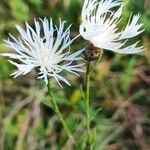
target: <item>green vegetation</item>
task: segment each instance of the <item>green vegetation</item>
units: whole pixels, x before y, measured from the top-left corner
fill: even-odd
[[[124,18],[119,26],[125,26],[132,10],[134,14],[138,12],[142,13],[141,21],[144,25],[145,31],[138,39],[148,49],[142,53],[135,55],[120,55],[105,51],[101,60],[95,67],[91,75],[90,99],[91,103],[91,115],[92,121],[91,125],[92,143],[95,143],[94,150],[148,150],[150,143],[150,113],[149,109],[150,103],[150,50],[150,4],[149,0],[122,0],[128,2],[124,10]],[[75,138],[76,145],[69,141],[66,133],[56,114],[48,107],[52,107],[45,84],[40,80],[35,80],[36,74],[34,71],[27,75],[14,79],[9,76],[15,69],[6,59],[0,57],[0,150],[85,150],[87,132],[86,127],[86,120],[84,116],[86,115],[86,105],[82,93],[86,87],[80,84],[84,85],[86,81],[84,73],[79,77],[69,76],[72,86],[70,87],[65,85],[63,90],[57,85],[51,83],[54,93],[53,97],[55,98],[64,117],[71,131]],[[83,0],[0,0],[0,53],[11,51],[4,44],[3,39],[7,39],[9,33],[18,36],[18,33],[15,28],[15,24],[19,24],[23,26],[26,19],[32,25],[34,18],[52,17],[54,22],[57,24],[60,18],[67,21],[66,25],[73,22],[71,36],[78,34],[78,30],[81,20],[80,16]],[[71,51],[75,51],[85,46],[84,39],[78,38],[71,47]]]

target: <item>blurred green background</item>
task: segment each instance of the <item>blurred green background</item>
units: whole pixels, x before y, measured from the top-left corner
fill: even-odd
[[[141,40],[141,42],[147,50],[140,54],[136,55],[120,55],[105,51],[102,60],[96,66],[92,74],[91,89],[91,107],[93,108],[92,139],[95,144],[94,149],[101,150],[150,150],[150,64],[150,1],[148,0],[122,0],[127,3],[123,11],[123,20],[120,25],[121,27],[125,26],[132,10],[135,14],[139,12],[142,14],[141,21],[144,25],[145,32],[134,40]],[[35,80],[36,76],[35,71],[25,76],[14,79],[9,76],[16,68],[9,64],[6,58],[0,57],[0,150],[83,150],[85,145],[85,138],[86,136],[84,114],[85,114],[85,106],[81,92],[82,84],[85,84],[84,73],[79,77],[67,76],[72,84],[71,88],[64,85],[64,89],[62,91],[58,85],[54,86],[55,97],[65,118],[75,137],[78,146],[70,144],[60,122],[54,112],[46,106],[40,103],[42,101],[46,103],[49,107],[51,104],[46,102],[48,101],[47,90],[43,82],[39,80]],[[18,33],[15,28],[15,24],[19,24],[24,27],[24,21],[27,20],[33,26],[33,18],[48,18],[52,17],[55,24],[57,24],[59,19],[67,20],[67,24],[73,23],[71,35],[76,35],[81,21],[80,15],[83,3],[83,0],[0,0],[0,53],[6,52],[11,50],[5,47],[3,40],[8,38],[8,34],[11,33],[17,37]],[[72,51],[78,50],[84,46],[85,42],[81,37],[71,47]],[[96,111],[98,108],[102,108],[97,114]]]

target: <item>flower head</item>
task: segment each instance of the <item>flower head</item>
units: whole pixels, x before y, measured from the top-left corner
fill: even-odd
[[[52,19],[51,18],[49,22],[46,18],[44,20],[40,20],[40,22],[34,20],[35,26],[35,31],[26,21],[25,26],[26,24],[26,30],[25,30],[18,25],[16,25],[16,27],[19,32],[21,36],[20,40],[15,38],[15,37],[10,34],[11,39],[5,40],[6,45],[10,48],[15,50],[16,51],[15,55],[14,53],[7,53],[1,54],[14,60],[9,60],[10,63],[16,66],[18,70],[12,74],[15,77],[29,73],[33,68],[38,68],[39,72],[39,77],[37,78],[43,78],[47,85],[48,81],[48,77],[54,77],[59,84],[61,85],[59,81],[62,81],[69,85],[70,85],[66,78],[59,74],[63,71],[67,71],[74,74],[78,75],[77,72],[82,72],[81,68],[80,67],[84,64],[73,65],[72,62],[80,59],[79,54],[84,50],[80,50],[70,55],[70,51],[65,52],[67,51],[64,50],[70,46],[70,45],[77,37],[70,39],[70,26],[65,30],[64,31],[64,26],[65,22],[60,21],[58,27],[53,25]],[[21,63],[16,63],[19,61]]]
[[[100,48],[112,51],[119,53],[136,53],[144,50],[142,46],[141,47],[137,47],[138,42],[135,43],[126,47],[125,44],[128,40],[130,38],[132,38],[138,35],[144,31],[140,28],[144,25],[138,23],[140,16],[140,14],[134,15],[135,16],[130,16],[130,18],[124,30],[120,31],[119,32],[118,25],[119,23],[122,18],[121,17],[122,13],[122,9],[124,5],[125,4],[117,0],[99,0],[101,1],[95,0],[85,0],[82,11],[82,23],[80,26],[80,33],[82,37],[90,42],[95,46]]]

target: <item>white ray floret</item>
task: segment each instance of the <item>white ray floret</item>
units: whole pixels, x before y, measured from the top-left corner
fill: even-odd
[[[70,85],[66,78],[61,75],[61,72],[64,71],[78,75],[78,72],[83,72],[81,68],[83,64],[73,65],[71,62],[82,59],[79,57],[80,53],[84,50],[80,50],[72,54],[71,55],[70,51],[66,51],[66,50],[70,45],[78,36],[72,39],[70,37],[70,26],[66,29],[64,29],[64,26],[65,22],[60,20],[59,25],[54,27],[53,23],[51,18],[49,22],[46,18],[44,20],[40,19],[40,22],[34,20],[35,26],[35,31],[26,21],[26,30],[25,30],[18,25],[16,25],[16,27],[20,34],[21,35],[20,40],[15,38],[15,37],[10,34],[11,39],[5,40],[6,45],[10,48],[15,50],[17,52],[15,53],[5,53],[0,55],[8,57],[14,60],[9,60],[10,63],[16,66],[18,70],[12,74],[15,77],[29,73],[33,68],[38,68],[39,72],[39,77],[37,78],[43,78],[47,85],[48,81],[48,78],[51,77],[55,78],[57,82],[61,85],[60,82],[61,81],[65,82],[66,84]],[[42,25],[39,24],[41,23]]]
[[[82,23],[81,23],[79,31],[80,31],[80,35],[86,40],[87,40],[93,44],[97,47],[119,53],[135,53],[140,52],[144,50],[142,46],[140,47],[137,46],[137,43],[135,43],[126,47],[125,45],[129,38],[132,38],[138,35],[144,31],[140,28],[144,25],[137,22],[139,21],[141,15],[139,14],[130,17],[129,21],[124,30],[120,31],[118,28],[118,25],[121,19],[122,11],[123,6],[125,5],[124,3],[119,1],[120,0],[85,0],[82,10]]]

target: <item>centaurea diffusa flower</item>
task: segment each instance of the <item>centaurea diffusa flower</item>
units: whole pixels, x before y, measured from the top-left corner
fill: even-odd
[[[127,39],[132,38],[138,35],[144,31],[140,28],[144,25],[138,23],[140,16],[140,14],[138,14],[133,16],[131,15],[129,20],[124,30],[119,31],[118,26],[119,22],[121,21],[122,9],[124,5],[124,3],[119,1],[120,0],[85,0],[82,11],[82,23],[80,26],[80,33],[83,38],[91,43],[96,47],[112,51],[119,53],[128,53],[130,54],[140,52],[144,50],[142,46],[138,47],[137,44],[140,42],[137,42],[131,45],[125,47],[125,43],[129,40]]]
[[[33,68],[38,68],[39,72],[39,77],[37,78],[43,78],[47,85],[48,81],[49,76],[50,77],[54,77],[61,87],[61,85],[59,81],[62,81],[69,85],[70,85],[66,78],[59,74],[63,71],[67,71],[74,74],[78,75],[77,73],[83,71],[80,67],[84,64],[80,64],[74,65],[71,62],[82,59],[79,57],[80,53],[84,50],[80,50],[70,55],[70,51],[65,52],[67,51],[64,50],[70,46],[70,45],[78,36],[72,39],[70,39],[70,25],[65,31],[64,26],[65,22],[60,20],[59,25],[54,27],[53,24],[52,19],[50,19],[50,23],[46,18],[43,20],[39,20],[42,22],[39,22],[35,20],[34,19],[35,27],[35,31],[26,21],[25,26],[26,24],[26,30],[25,30],[18,25],[16,25],[16,27],[19,32],[21,36],[21,39],[17,39],[13,36],[10,34],[11,39],[5,40],[6,45],[10,48],[15,50],[17,54],[11,53],[6,53],[2,54],[2,55],[10,58],[15,60],[9,60],[10,63],[16,66],[18,70],[12,74],[15,77],[29,73]],[[41,27],[40,23],[43,25]],[[16,63],[19,61],[21,63]],[[42,33],[43,30],[43,35]]]

